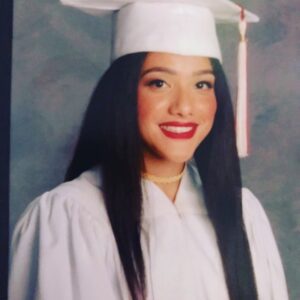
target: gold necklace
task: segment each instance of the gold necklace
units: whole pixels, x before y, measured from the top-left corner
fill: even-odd
[[[185,167],[182,172],[179,174],[174,176],[168,177],[163,177],[157,176],[144,172],[142,173],[142,177],[149,180],[153,181],[155,183],[165,184],[172,183],[179,181],[182,178],[185,171]]]

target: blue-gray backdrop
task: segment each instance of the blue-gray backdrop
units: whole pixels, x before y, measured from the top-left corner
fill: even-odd
[[[96,18],[60,5],[57,0],[14,0],[13,78],[12,109],[11,180],[11,224],[12,228],[23,210],[32,199],[61,182],[73,150],[84,110],[88,102],[89,97],[99,77],[109,65],[111,38],[111,17]],[[299,126],[298,121],[300,113],[299,98],[299,84],[300,66],[299,62],[300,38],[299,17],[300,5],[298,0],[252,0],[236,1],[259,14],[261,23],[249,25],[248,35],[249,41],[249,90],[252,155],[242,161],[244,185],[250,188],[261,200],[271,221],[276,236],[286,272],[291,300],[300,300],[300,228],[299,175]],[[236,89],[236,60],[238,32],[235,26],[230,25],[219,30],[221,42],[223,49],[224,65],[231,83],[233,96]]]

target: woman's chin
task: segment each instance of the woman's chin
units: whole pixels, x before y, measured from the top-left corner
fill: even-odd
[[[193,153],[168,153],[168,155],[164,157],[165,160],[171,163],[182,164],[186,163],[188,161],[193,157]]]
[[[144,153],[144,159],[148,160],[150,162],[154,162],[154,161],[162,163],[166,163],[183,164],[190,160],[193,156],[195,151],[194,147],[188,147],[182,148],[184,147],[176,146],[176,147],[172,145],[172,147],[168,146],[154,149],[149,147],[147,149]]]

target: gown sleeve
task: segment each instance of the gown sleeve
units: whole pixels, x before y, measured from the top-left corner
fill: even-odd
[[[31,203],[17,224],[15,228],[12,240],[9,286],[9,300],[74,300],[87,299],[91,300],[102,299],[120,299],[117,277],[114,256],[115,250],[113,241],[107,224],[99,220],[78,201],[69,195],[65,196],[55,192],[47,192]]]
[[[259,201],[249,190],[244,188],[243,191],[243,209],[244,221],[248,237],[252,258],[254,271],[258,290],[259,300],[288,300],[288,295],[286,281],[280,256],[269,220],[262,206]]]

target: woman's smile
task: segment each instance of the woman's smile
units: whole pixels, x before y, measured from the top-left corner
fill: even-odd
[[[175,139],[189,139],[193,137],[196,131],[198,124],[189,122],[190,123],[170,122],[166,122],[159,125],[159,126],[162,131],[167,137]]]

